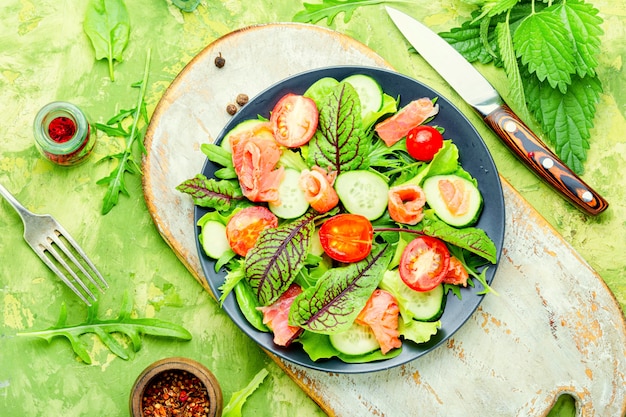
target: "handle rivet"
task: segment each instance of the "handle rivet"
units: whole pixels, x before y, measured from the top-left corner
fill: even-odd
[[[592,201],[593,200],[593,196],[591,192],[587,191],[585,191],[582,195],[582,201],[586,203],[588,203]]]
[[[550,169],[554,166],[554,162],[553,160],[549,158],[544,158],[542,162],[542,166],[546,169]]]
[[[505,123],[504,127],[507,132],[512,133],[516,131],[517,130],[517,126],[515,122],[511,121],[509,121]]]

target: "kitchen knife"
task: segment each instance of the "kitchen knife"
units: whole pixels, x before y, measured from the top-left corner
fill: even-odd
[[[525,163],[531,170],[584,212],[593,215],[599,214],[608,207],[608,202],[590,187],[564,164],[519,118],[506,104],[492,85],[458,52],[442,38],[409,15],[390,7],[386,7],[387,12],[402,34],[417,51],[483,119],[488,126],[493,130],[521,161]]]

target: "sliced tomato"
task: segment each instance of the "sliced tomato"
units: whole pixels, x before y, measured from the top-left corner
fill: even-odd
[[[415,127],[409,131],[406,137],[406,147],[409,154],[416,160],[430,162],[434,156],[443,146],[443,135],[435,128],[428,125],[421,125]]]
[[[404,250],[401,257],[399,268],[400,275],[405,284],[416,291],[429,291],[433,289],[442,282],[448,271],[450,262],[450,254],[444,242],[438,239],[428,236],[419,236],[410,242]]]
[[[458,258],[451,256],[448,270],[443,280],[443,283],[455,285],[461,285],[466,288],[469,276],[468,272],[462,262]]]
[[[327,255],[340,262],[356,262],[361,260],[368,256],[372,249],[373,237],[373,227],[370,221],[364,216],[353,214],[339,214],[328,219],[321,227],[319,231],[319,236],[321,245]]]
[[[381,139],[385,142],[387,146],[391,146],[407,135],[410,130],[424,122],[428,118],[438,113],[438,106],[434,106],[430,98],[420,98],[409,103],[394,115],[377,124],[374,129]]]
[[[263,323],[267,325],[274,334],[273,342],[280,346],[288,346],[304,329],[294,326],[290,326],[288,321],[290,308],[294,300],[302,291],[301,287],[293,283],[274,303],[268,306],[258,308],[263,314]]]
[[[226,235],[230,246],[234,252],[242,256],[246,256],[247,252],[254,246],[260,234],[264,229],[277,227],[278,223],[278,219],[270,210],[263,206],[252,206],[243,209],[231,217],[226,226]]]
[[[287,147],[298,147],[308,143],[314,134],[317,128],[319,116],[318,110],[313,100],[307,97],[290,93],[282,97],[274,107],[271,113],[270,120],[272,127],[275,140],[280,144]]]
[[[310,204],[313,209],[320,213],[324,213],[335,207],[339,201],[338,195],[333,187],[332,183],[336,175],[336,171],[333,176],[328,174],[323,170],[315,165],[311,170],[303,170],[300,175],[299,184],[304,193],[306,201]]]
[[[284,168],[275,168],[281,155],[281,149],[274,139],[269,122],[260,124],[251,130],[246,130],[234,135],[229,139],[232,150],[232,161],[240,183],[243,194],[250,200],[256,202],[275,202],[279,201],[278,190],[284,175]]]
[[[397,222],[405,224],[414,225],[420,222],[423,217],[423,208],[426,202],[426,197],[421,187],[410,184],[391,187],[388,193],[388,209],[390,217]]]
[[[369,326],[372,330],[376,339],[380,345],[382,353],[385,354],[395,348],[401,347],[402,343],[399,337],[398,323],[399,315],[399,307],[397,302],[391,293],[381,289],[376,289],[371,296],[363,309],[356,318],[355,322],[359,324]]]

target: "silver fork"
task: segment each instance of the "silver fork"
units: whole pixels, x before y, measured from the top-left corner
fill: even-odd
[[[22,219],[24,226],[24,238],[34,251],[49,268],[79,297],[88,305],[91,306],[91,301],[97,301],[96,297],[83,280],[79,277],[78,272],[82,273],[102,294],[109,285],[81,248],[63,227],[51,215],[40,215],[32,213],[19,203],[15,197],[0,183],[0,193],[13,207]],[[73,279],[68,278],[68,273]],[[76,255],[82,260],[80,262]],[[69,247],[64,242],[69,243]]]

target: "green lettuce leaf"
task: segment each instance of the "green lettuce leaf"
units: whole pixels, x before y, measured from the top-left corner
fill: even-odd
[[[316,165],[339,172],[367,168],[368,154],[371,141],[362,129],[361,110],[360,100],[355,89],[349,83],[340,83],[332,89],[326,104],[320,108],[318,130],[309,143],[308,162],[310,166]]]
[[[328,335],[305,331],[297,340],[302,346],[304,351],[308,354],[312,361],[316,361],[336,357],[342,361],[348,363],[362,363],[371,362],[389,359],[397,356],[402,353],[402,348],[394,349],[383,356],[381,349],[362,355],[345,355],[334,348],[331,343]]]
[[[343,331],[350,327],[379,283],[393,255],[393,251],[389,250],[389,245],[376,245],[364,260],[331,270],[318,280],[316,286],[305,290],[295,298],[290,310],[289,323],[317,333],[331,334]]]
[[[261,384],[269,373],[264,367],[255,376],[245,388],[233,393],[230,399],[224,408],[221,417],[243,417],[242,409],[247,399]]]

